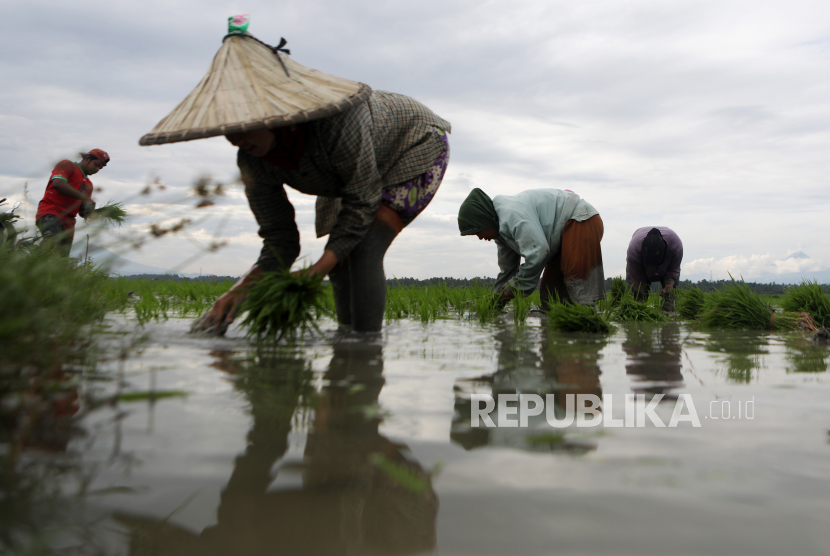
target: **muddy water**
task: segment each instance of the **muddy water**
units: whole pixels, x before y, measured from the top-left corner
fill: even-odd
[[[532,316],[523,328],[506,321],[487,325],[447,319],[426,325],[406,320],[389,324],[381,335],[369,337],[338,333],[331,322],[323,323],[323,335],[294,346],[260,350],[246,343],[237,329],[220,341],[186,335],[188,319],[149,325],[138,333],[108,335],[109,354],[124,353],[98,366],[103,378],[78,385],[83,392],[105,400],[118,392],[157,392],[157,398],[110,403],[89,411],[65,444],[49,451],[33,450],[24,458],[35,470],[59,460],[63,465],[40,480],[58,488],[40,497],[39,537],[54,546],[117,554],[698,554],[828,554],[830,550],[830,389],[827,372],[830,353],[797,335],[695,332],[680,324],[622,326],[609,337],[549,333]],[[518,394],[547,401],[546,412],[527,417],[527,426],[471,427],[474,395]],[[604,399],[602,425],[553,428],[545,417],[566,417],[568,395],[597,396]],[[640,428],[625,404],[627,394],[655,401],[651,416],[668,425],[675,410],[685,420],[660,428],[648,415]],[[489,414],[495,424],[519,421],[509,402]],[[126,329],[123,322],[113,321],[113,330]]]

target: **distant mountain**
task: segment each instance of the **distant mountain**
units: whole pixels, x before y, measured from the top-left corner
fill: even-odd
[[[790,255],[783,260],[792,259],[809,259],[810,257],[804,253],[799,251],[799,252]]]

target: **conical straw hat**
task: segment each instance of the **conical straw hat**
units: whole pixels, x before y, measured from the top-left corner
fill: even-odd
[[[238,33],[226,36],[222,46],[216,55],[209,71],[196,88],[167,116],[138,141],[143,146],[184,141],[265,128],[274,128],[326,117],[343,111],[365,100],[372,91],[367,85],[325,74],[298,64],[285,55],[288,51],[280,47],[272,48],[250,35]]]

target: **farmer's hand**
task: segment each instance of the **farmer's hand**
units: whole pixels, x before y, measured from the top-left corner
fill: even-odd
[[[660,291],[659,296],[664,296],[670,291],[674,288],[674,283],[670,282]]]
[[[320,259],[309,268],[295,271],[291,274],[297,275],[301,273],[307,274],[311,276],[320,274],[323,277],[327,276],[338,262],[336,257],[332,251],[326,249]]]
[[[229,291],[219,297],[211,309],[194,322],[191,328],[191,332],[206,332],[218,335],[223,335],[238,313],[239,306],[247,296],[247,291],[253,283],[257,281],[262,273],[258,267],[254,267],[243,276]]]
[[[508,286],[504,286],[498,298],[497,305],[499,309],[503,309],[513,298],[514,296],[512,289]]]

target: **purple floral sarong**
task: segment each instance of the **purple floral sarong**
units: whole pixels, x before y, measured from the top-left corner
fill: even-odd
[[[382,203],[392,209],[400,216],[405,226],[412,222],[426,207],[430,203],[441,183],[445,173],[449,156],[449,148],[447,134],[442,130],[435,128],[445,145],[446,149],[433,163],[431,167],[421,175],[402,183],[386,187],[382,192]]]

